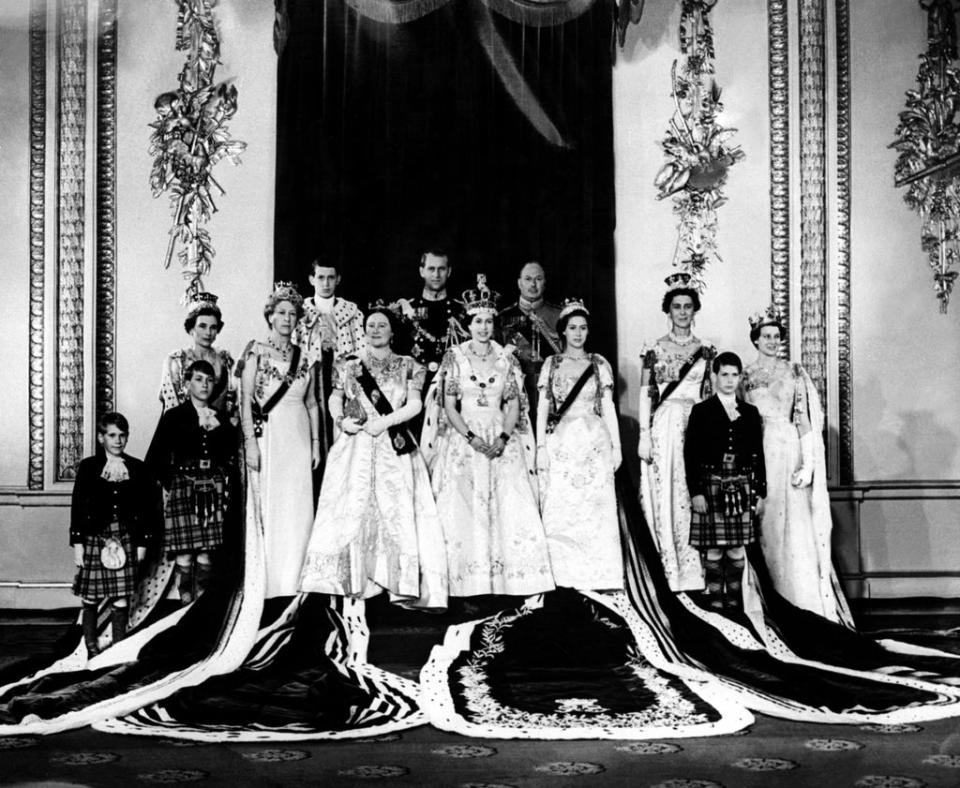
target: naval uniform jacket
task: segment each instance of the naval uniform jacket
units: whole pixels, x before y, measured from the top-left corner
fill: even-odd
[[[116,521],[129,533],[135,546],[147,547],[157,539],[161,528],[160,501],[155,481],[144,462],[123,453],[122,457],[129,473],[129,480],[115,482],[104,479],[100,475],[106,463],[106,455],[100,454],[82,459],[78,467],[72,495],[70,530],[70,544],[83,543],[87,538],[108,531],[111,523]]]
[[[726,455],[733,455],[738,471],[752,474],[752,494],[757,498],[766,498],[766,479],[762,435],[762,419],[757,408],[738,397],[735,402],[740,415],[734,422],[730,420],[722,403],[716,394],[693,406],[685,433],[684,454],[686,477],[690,497],[707,494],[707,479],[710,473],[722,474]]]

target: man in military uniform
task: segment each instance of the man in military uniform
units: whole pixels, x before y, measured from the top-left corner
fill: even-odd
[[[423,253],[420,259],[419,272],[423,282],[423,287],[420,295],[411,299],[399,299],[397,304],[413,327],[412,346],[409,354],[426,367],[427,371],[422,396],[425,402],[433,379],[448,348],[468,338],[462,323],[465,315],[463,304],[447,295],[447,285],[452,270],[447,253],[440,248],[433,248]],[[411,423],[411,430],[419,438],[424,416],[423,411]]]
[[[426,252],[421,256],[419,271],[423,284],[421,295],[411,299],[402,299],[398,302],[403,312],[413,324],[413,344],[410,354],[427,368],[427,377],[424,389],[424,394],[438,369],[445,352],[451,345],[464,341],[468,337],[462,325],[465,312],[462,303],[447,295],[447,285],[451,271],[448,254],[438,248]]]
[[[537,382],[544,358],[552,354],[561,352],[562,348],[556,328],[560,307],[545,300],[546,279],[544,270],[539,262],[531,261],[523,265],[518,278],[519,300],[499,312],[500,332],[503,343],[516,345],[516,354],[524,374],[525,389],[529,404],[531,422],[536,425],[537,391]]]

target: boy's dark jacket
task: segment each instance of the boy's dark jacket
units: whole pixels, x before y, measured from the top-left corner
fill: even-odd
[[[160,498],[156,483],[145,463],[126,454],[121,455],[129,472],[129,479],[122,482],[110,482],[100,477],[106,462],[106,455],[99,453],[81,461],[78,467],[72,495],[70,533],[70,544],[82,543],[87,536],[92,536],[107,530],[112,521],[119,521],[130,534],[135,546],[149,546],[157,539],[162,527],[160,512]]]
[[[732,452],[736,454],[742,468],[752,467],[753,477],[753,493],[760,498],[766,498],[766,477],[763,450],[762,419],[757,408],[738,397],[736,401],[740,416],[734,421],[730,420],[722,403],[716,394],[693,406],[685,433],[684,456],[688,489],[691,497],[705,494],[706,482],[703,471],[704,467],[720,470],[726,453]]]
[[[236,426],[232,424],[227,414],[221,410],[214,409],[219,426],[211,430],[200,428],[198,412],[190,400],[164,412],[159,422],[147,453],[145,460],[152,473],[168,488],[179,467],[191,467],[201,460],[208,460],[212,471],[230,475],[234,467],[239,446]]]

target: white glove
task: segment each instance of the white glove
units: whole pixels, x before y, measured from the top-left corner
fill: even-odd
[[[809,486],[812,482],[814,467],[814,441],[812,429],[800,437],[801,461],[801,465],[799,469],[793,473],[792,482],[793,486],[799,488]]]

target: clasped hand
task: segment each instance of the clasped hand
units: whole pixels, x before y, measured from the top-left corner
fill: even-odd
[[[474,450],[492,460],[502,455],[505,449],[505,441],[499,436],[490,443],[486,442],[480,438],[476,436],[469,440],[469,444]]]

